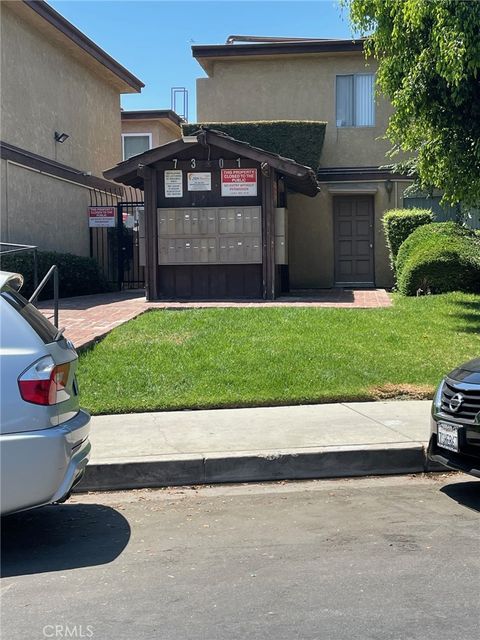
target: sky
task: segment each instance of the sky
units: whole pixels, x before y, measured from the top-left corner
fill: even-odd
[[[171,109],[171,87],[184,87],[188,90],[189,120],[195,122],[195,79],[206,75],[191,54],[191,44],[224,44],[227,37],[232,34],[269,36],[321,38],[350,38],[351,34],[348,17],[335,0],[232,0],[212,1],[196,0],[106,1],[86,0],[49,0],[49,4],[147,85],[140,94],[122,95],[122,107],[129,110],[140,109]]]

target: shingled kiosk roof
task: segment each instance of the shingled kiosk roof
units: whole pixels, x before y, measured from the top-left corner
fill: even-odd
[[[137,188],[143,189],[143,179],[140,169],[146,165],[153,165],[186,149],[199,145],[204,147],[210,145],[227,150],[261,163],[266,163],[282,175],[287,186],[298,192],[312,197],[316,195],[320,190],[315,173],[312,168],[300,164],[295,161],[253,146],[245,142],[234,139],[222,132],[209,129],[200,129],[192,135],[173,141],[130,158],[103,172],[104,177],[110,180]],[[194,137],[197,141],[191,141]]]

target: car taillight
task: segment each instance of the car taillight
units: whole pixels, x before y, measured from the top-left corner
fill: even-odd
[[[23,399],[28,402],[41,405],[54,405],[70,397],[65,391],[70,368],[70,363],[56,365],[51,357],[47,356],[36,362],[19,377],[18,381],[20,393]]]

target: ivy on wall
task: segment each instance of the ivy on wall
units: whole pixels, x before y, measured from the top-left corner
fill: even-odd
[[[201,127],[220,131],[237,140],[246,142],[253,146],[285,157],[317,170],[320,163],[320,158],[324,140],[326,123],[318,121],[252,121],[250,122],[211,122],[183,124],[182,129],[185,136],[194,134]]]

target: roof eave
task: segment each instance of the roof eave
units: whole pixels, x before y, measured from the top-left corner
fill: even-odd
[[[313,169],[299,164],[292,160],[252,146],[245,142],[235,140],[220,132],[209,130],[201,130],[197,136],[197,144],[214,144],[218,147],[239,153],[241,149],[243,155],[259,162],[265,162],[285,177],[286,184],[297,191],[311,197],[315,196],[320,189]],[[152,164],[182,150],[192,143],[185,143],[183,139],[179,139],[133,157],[103,172],[103,176],[107,179],[138,188],[143,188],[143,179],[137,173],[142,166]]]
[[[162,155],[168,156],[169,153],[175,153],[183,149],[186,144],[182,139],[178,139],[147,151],[141,154],[132,157],[119,163],[115,166],[102,172],[106,179],[132,186],[129,182],[125,182],[124,178],[137,172],[139,167],[152,164],[159,160],[159,150],[162,150]]]
[[[56,11],[47,3],[42,0],[23,0],[24,5],[28,6],[33,11],[70,40],[82,50],[89,55],[113,74],[120,80],[123,87],[122,93],[139,93],[145,84],[103,50],[83,33]]]
[[[157,110],[135,110],[121,111],[121,119],[126,121],[131,120],[142,120],[163,119],[167,119],[179,126],[184,122],[184,119],[171,109],[163,109]]]
[[[248,58],[266,56],[298,55],[327,54],[358,52],[364,52],[364,40],[341,39],[337,40],[325,40],[295,41],[268,43],[213,45],[192,45],[192,55],[207,73],[211,70],[212,62],[217,59]]]
[[[15,146],[0,140],[0,158],[35,170],[46,175],[51,175],[55,177],[65,179],[76,184],[83,185],[91,189],[110,192],[120,196],[123,195],[123,189],[113,183],[96,176],[88,174],[82,171],[21,148]]]

